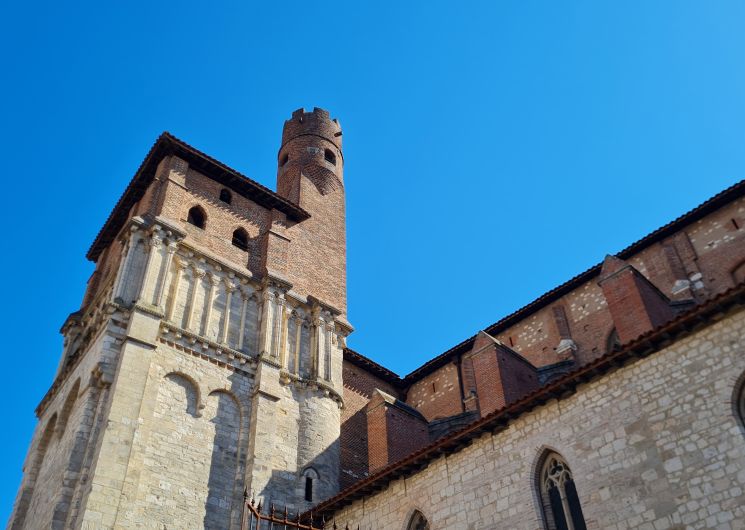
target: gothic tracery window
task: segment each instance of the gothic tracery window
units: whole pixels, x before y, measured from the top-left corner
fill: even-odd
[[[548,530],[586,530],[586,528],[577,492],[574,484],[572,472],[564,459],[556,453],[551,452],[546,456],[539,475],[539,485],[545,523]]]
[[[430,526],[427,520],[421,512],[417,510],[412,516],[407,526],[407,530],[430,530]]]

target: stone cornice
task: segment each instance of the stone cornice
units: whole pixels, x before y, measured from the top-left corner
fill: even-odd
[[[205,356],[229,366],[237,370],[248,372],[247,367],[255,369],[258,362],[258,358],[231,348],[225,344],[221,344],[168,322],[161,322],[159,340],[176,344],[195,352],[199,351],[199,355]],[[198,344],[198,348],[194,346]]]
[[[53,399],[72,373],[86,356],[89,344],[95,341],[102,331],[110,324],[115,327],[119,327],[121,325],[112,318],[105,318],[99,322],[95,332],[91,333],[89,341],[81,350],[79,354],[69,358],[59,373],[46,393],[40,401],[35,410],[36,417],[40,417],[45,412],[46,408]],[[127,316],[130,310],[112,302],[108,302],[101,308],[109,313],[110,317],[117,310],[122,310]],[[118,339],[123,339],[125,334],[116,332],[112,327],[111,334]]]
[[[291,373],[284,369],[280,369],[280,382],[283,384],[292,384],[296,387],[322,391],[326,397],[329,397],[338,403],[340,409],[345,409],[345,403],[342,395],[331,385],[327,382],[320,379],[314,379],[304,378],[299,375]]]

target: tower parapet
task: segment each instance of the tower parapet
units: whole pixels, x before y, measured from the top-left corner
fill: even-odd
[[[311,112],[307,112],[302,108],[294,111],[290,119],[285,121],[282,137],[282,144],[279,151],[290,141],[298,137],[305,136],[316,136],[332,143],[340,150],[342,149],[342,132],[338,119],[330,117],[329,111],[316,107]]]

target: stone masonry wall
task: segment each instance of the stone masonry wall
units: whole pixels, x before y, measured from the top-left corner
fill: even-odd
[[[556,451],[566,459],[572,471],[589,529],[616,530],[631,528],[658,530],[677,528],[745,529],[745,430],[735,414],[732,402],[736,383],[745,370],[745,311],[740,310],[663,350],[580,387],[575,394],[539,407],[515,420],[502,432],[484,435],[455,454],[440,457],[419,473],[391,482],[385,490],[342,509],[336,516],[337,525],[351,524],[366,530],[401,529],[416,508],[422,511],[434,530],[450,528],[477,529],[488,528],[543,529],[542,517],[536,487],[537,466],[546,450]]]

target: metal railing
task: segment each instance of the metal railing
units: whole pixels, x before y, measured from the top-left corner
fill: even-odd
[[[326,521],[323,517],[318,518],[311,512],[302,515],[297,511],[294,516],[286,507],[278,510],[273,503],[268,508],[262,505],[262,501],[257,504],[253,498],[249,500],[248,495],[244,493],[244,503],[241,526],[241,530],[353,530],[347,523],[344,528],[338,527],[335,521]],[[355,530],[359,530],[359,525]]]

